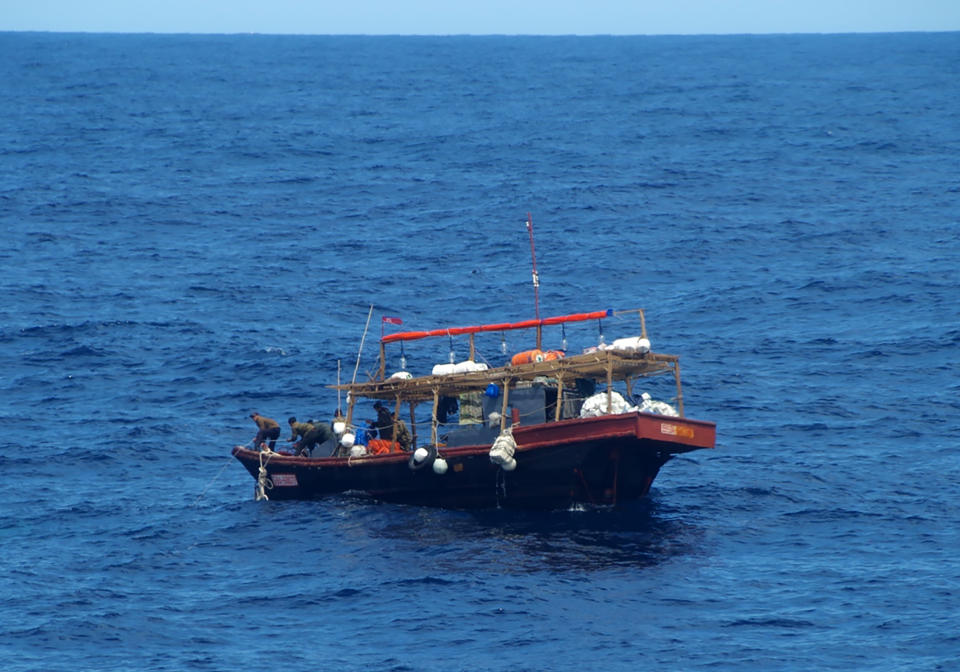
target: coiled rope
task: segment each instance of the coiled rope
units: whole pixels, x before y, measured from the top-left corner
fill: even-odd
[[[259,452],[259,458],[260,464],[258,474],[257,483],[255,487],[255,501],[270,500],[266,492],[274,487],[273,483],[267,476],[266,466],[275,453],[269,450]],[[264,455],[267,455],[266,462],[264,460]]]

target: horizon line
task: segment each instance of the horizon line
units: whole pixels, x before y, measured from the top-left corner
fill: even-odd
[[[0,34],[21,33],[78,35],[146,35],[169,36],[253,36],[276,37],[531,37],[535,38],[564,37],[724,37],[747,36],[799,36],[803,35],[818,36],[918,34],[943,34],[960,32],[960,29],[908,29],[890,30],[802,31],[788,32],[780,31],[758,32],[719,32],[715,33],[701,32],[679,33],[666,32],[658,33],[526,33],[493,32],[489,33],[351,33],[266,32],[248,31],[218,32],[195,31],[91,30],[0,29]]]

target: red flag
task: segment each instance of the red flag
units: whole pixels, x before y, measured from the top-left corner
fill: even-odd
[[[402,319],[397,317],[393,317],[383,316],[382,318],[382,322],[394,325],[402,325]]]

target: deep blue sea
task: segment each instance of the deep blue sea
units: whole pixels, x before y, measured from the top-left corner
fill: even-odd
[[[0,522],[0,667],[7,672],[252,670],[337,671],[959,670],[960,649],[960,33],[693,37],[307,37],[0,33],[0,406],[3,489]],[[530,319],[535,311],[526,213],[533,216],[543,315],[643,307],[654,350],[681,355],[686,415],[718,423],[718,445],[668,462],[646,501],[621,509],[540,513],[443,511],[338,498],[319,502],[253,501],[253,480],[229,454],[256,432],[248,413],[326,417],[339,401],[327,384],[352,377],[370,305],[375,307],[358,374],[371,369],[383,314],[414,329]],[[596,324],[567,332],[572,346],[596,344]],[[411,370],[446,361],[448,342],[435,357],[411,351]],[[612,320],[606,338],[636,335],[637,324]]]

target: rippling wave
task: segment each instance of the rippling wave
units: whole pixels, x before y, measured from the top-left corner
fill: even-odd
[[[209,670],[282,667],[287,670],[634,670],[645,665],[684,670],[948,670],[956,659],[960,580],[957,485],[960,249],[957,173],[958,34],[590,38],[416,38],[7,34],[0,41],[0,219],[4,228],[0,352],[5,483],[0,644],[6,670]],[[683,356],[686,413],[718,423],[718,448],[671,460],[647,500],[630,507],[531,514],[424,510],[341,497],[319,502],[254,502],[252,481],[228,453],[254,436],[248,413],[326,417],[341,401],[326,385],[352,376],[368,309],[401,317],[410,329],[525,319],[534,311],[525,217],[533,213],[544,313],[643,307],[655,349]],[[411,344],[409,366],[424,371],[448,356]],[[596,343],[596,325],[583,324],[566,333],[573,347]],[[632,335],[638,324],[613,321],[606,336]],[[477,345],[483,357],[499,357],[500,337]],[[372,366],[371,332],[357,375]]]

